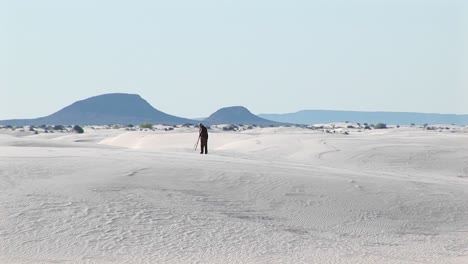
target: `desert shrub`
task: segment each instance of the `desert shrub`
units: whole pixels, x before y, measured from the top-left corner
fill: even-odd
[[[140,128],[144,128],[151,129],[153,126],[153,124],[149,123],[143,123],[139,125]]]
[[[387,127],[387,125],[383,123],[378,123],[373,127],[376,129],[386,129]]]
[[[354,126],[350,125],[348,125],[347,128],[350,129],[354,128]]]
[[[167,128],[168,131],[170,131],[174,130],[174,127],[171,127]]]
[[[223,131],[235,131],[239,129],[239,127],[235,125],[231,125],[229,126],[223,127]]]
[[[400,128],[400,125],[395,126],[398,128]]]
[[[367,130],[371,130],[371,127],[367,125],[365,125],[364,127],[365,131],[367,128]]]
[[[53,128],[53,130],[65,130],[65,127],[62,125],[55,125]]]
[[[132,124],[128,124],[127,127],[129,128],[133,128],[135,126]]]
[[[83,128],[77,125],[76,124],[73,128],[73,131],[80,134],[83,133],[84,133],[84,132]]]
[[[411,123],[410,126],[413,127],[415,126],[415,123]]]

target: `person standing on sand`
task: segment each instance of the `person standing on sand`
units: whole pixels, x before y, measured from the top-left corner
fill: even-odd
[[[208,154],[207,146],[208,138],[208,133],[207,129],[203,124],[199,123],[199,136],[201,143],[201,150],[200,154]]]

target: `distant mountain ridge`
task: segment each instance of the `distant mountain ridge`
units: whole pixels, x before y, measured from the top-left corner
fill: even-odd
[[[275,121],[299,124],[311,124],[337,122],[342,122],[347,121],[357,123],[382,123],[398,125],[423,124],[447,124],[468,125],[468,115],[445,114],[427,113],[403,112],[376,112],[354,111],[326,110],[305,110],[294,113],[282,114],[260,114],[257,116]]]
[[[32,119],[17,119],[0,121],[0,125],[11,125],[15,126],[34,125],[98,125],[121,124],[137,124],[146,123],[176,125],[181,124],[196,124],[200,122],[208,125],[227,124],[238,124],[268,126],[277,126],[289,124],[312,124],[337,122],[382,123],[399,125],[420,124],[447,124],[468,125],[468,115],[442,114],[399,112],[375,112],[353,111],[321,110],[305,110],[294,113],[284,114],[265,114],[255,115],[246,108],[241,106],[226,107],[220,109],[202,121],[174,116],[157,110],[137,94],[111,93],[92,97],[78,101],[48,116]]]
[[[253,124],[265,126],[273,125],[278,126],[282,124],[277,122],[264,119],[253,114],[244,107],[239,106],[222,108],[217,111],[204,120],[196,120],[179,117],[167,114],[156,109],[145,100],[136,94],[112,93],[92,97],[78,101],[48,116],[32,119],[26,119],[6,120],[0,121],[0,125],[11,125],[15,126],[34,125],[98,125],[121,124],[138,124],[145,123],[174,125],[183,124],[196,124],[201,122],[208,125],[225,124]]]
[[[222,108],[213,113],[209,117],[202,121],[205,124],[211,125],[224,124],[239,124],[250,125],[271,126],[269,125],[277,126],[285,124],[281,122],[277,122],[265,119],[257,116],[250,112],[247,108],[240,106],[234,106]]]
[[[92,97],[78,101],[64,108],[59,111],[48,116],[34,119],[28,119],[6,120],[0,121],[0,125],[32,125],[53,124],[72,125],[70,124],[87,125],[124,124],[140,124],[145,122],[159,124],[171,124],[169,125],[189,123],[196,124],[197,121],[189,119],[173,116],[160,111],[154,108],[145,100],[138,95],[134,94],[112,93]]]

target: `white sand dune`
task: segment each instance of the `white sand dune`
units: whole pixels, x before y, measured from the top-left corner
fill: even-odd
[[[64,133],[29,135],[0,133],[0,263],[468,263],[468,133],[432,132],[409,128],[353,132],[349,135],[297,128],[260,128],[238,132],[210,131],[209,155],[201,155],[193,150],[198,130],[179,127],[173,131],[130,131],[110,129],[95,130],[87,129],[83,135]]]

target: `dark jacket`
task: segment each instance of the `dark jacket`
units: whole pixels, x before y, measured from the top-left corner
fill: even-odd
[[[206,127],[202,125],[201,124],[200,129],[199,136],[202,138],[206,138],[207,140],[208,136],[208,132]]]

